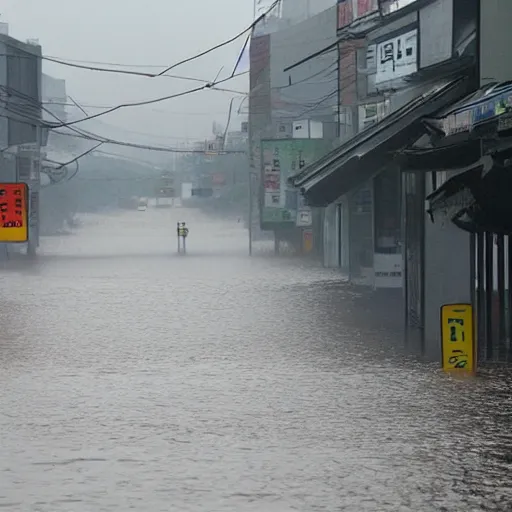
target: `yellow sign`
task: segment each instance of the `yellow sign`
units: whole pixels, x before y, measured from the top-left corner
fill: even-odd
[[[303,252],[306,254],[311,253],[313,249],[313,231],[311,230],[304,230],[303,233]]]
[[[25,183],[0,183],[0,243],[25,242],[28,240],[28,185]]]
[[[448,304],[441,307],[442,361],[444,371],[461,371],[472,373],[475,371],[475,351],[473,329],[473,307],[469,304]]]

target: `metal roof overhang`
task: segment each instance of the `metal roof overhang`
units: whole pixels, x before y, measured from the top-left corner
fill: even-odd
[[[332,203],[346,193],[362,184],[386,167],[393,159],[396,152],[417,140],[426,131],[421,121],[423,117],[431,115],[464,97],[470,91],[471,79],[465,76],[459,78],[438,83],[429,90],[382,120],[354,137],[289,179],[290,184],[300,189],[307,202],[312,206],[324,207]]]
[[[484,154],[480,160],[467,168],[457,169],[458,173],[450,178],[426,198],[429,204],[428,212],[433,220],[437,211],[445,212],[456,226],[466,231],[473,233],[487,231],[495,233],[512,235],[512,203],[510,199],[510,191],[512,187],[512,137],[506,137],[492,148],[491,154]]]

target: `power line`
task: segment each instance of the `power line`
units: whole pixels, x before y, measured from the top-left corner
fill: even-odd
[[[184,112],[169,111],[158,109],[148,109],[149,111],[161,114],[170,115],[176,115],[191,116],[195,115],[199,116],[203,116],[220,115],[225,113],[218,111],[216,112]],[[48,101],[43,101],[41,105],[60,106],[67,106],[72,107],[76,106],[75,104],[70,102]],[[113,107],[113,105],[97,105],[85,103],[81,102],[82,107],[92,109],[109,109]]]
[[[57,125],[47,125],[50,127],[57,128],[70,126],[89,120],[97,118],[118,110],[125,108],[149,105],[181,97],[208,89],[216,89],[215,85],[227,82],[232,79],[246,73],[243,73],[214,82],[207,83],[199,87],[170,95],[149,100],[121,104],[104,111],[77,120],[71,121]],[[28,96],[24,95],[28,101],[36,102],[37,101]],[[24,94],[19,91],[15,91],[19,94]],[[39,107],[41,105],[37,102]],[[5,86],[1,86],[5,89]]]
[[[214,51],[235,41],[241,37],[245,34],[251,31],[271,12],[280,4],[281,0],[275,0],[264,13],[263,13],[255,20],[244,30],[233,37],[194,56],[183,60],[167,68],[157,75],[160,76],[179,66],[197,59],[206,55]]]
[[[118,69],[112,69],[93,66],[83,64],[79,64],[71,62],[67,62],[54,57],[42,56],[41,58],[44,60],[66,66],[86,70],[93,71],[116,74],[120,74],[144,77],[148,78],[165,77],[175,79],[199,82],[204,83],[209,81],[200,78],[177,75],[161,74],[150,73],[138,71]]]
[[[256,25],[262,21],[265,17],[277,7],[281,0],[275,0],[266,11],[256,18],[249,26],[230,38],[199,53],[166,67],[165,69],[157,73],[151,73],[138,71],[99,67],[64,60],[50,56],[35,56],[45,60],[66,66],[87,70],[101,72],[140,76],[149,78],[153,78],[165,76],[170,76],[171,78],[190,79],[186,77],[171,76],[166,74],[171,70],[176,68],[184,64],[189,63],[232,43],[254,29]],[[204,82],[203,80],[191,78],[194,80]],[[115,64],[109,64],[112,66],[118,66]],[[8,46],[12,46],[7,43]]]
[[[162,146],[157,146],[133,143],[121,141],[100,136],[91,132],[69,128],[75,133],[67,133],[58,131],[53,127],[54,132],[60,135],[88,140],[97,142],[125,147],[161,152],[189,154],[205,154],[206,150],[180,149]],[[25,113],[16,112],[6,101],[0,100],[1,102],[6,103],[5,109],[31,122],[25,122],[25,124],[44,126],[39,118],[30,116]],[[246,151],[232,150],[227,150],[218,153],[221,154],[242,154]],[[0,115],[0,117],[10,117],[5,115]],[[24,122],[17,119],[13,119],[19,122]],[[57,117],[52,113],[50,114]]]

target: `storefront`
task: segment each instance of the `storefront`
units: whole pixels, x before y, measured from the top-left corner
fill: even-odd
[[[506,83],[488,85],[470,96],[454,108],[424,121],[434,134],[429,148],[411,147],[403,152],[402,165],[417,172],[423,172],[430,189],[427,199],[431,225],[428,229],[447,230],[442,226],[448,223],[452,230],[451,237],[445,237],[444,253],[437,256],[443,267],[452,271],[445,274],[444,290],[458,290],[473,304],[476,314],[479,361],[512,362],[512,313],[509,306],[512,301],[512,204],[509,197],[512,186],[512,86]],[[426,258],[433,258],[433,248],[426,247]],[[447,298],[436,296],[436,305]],[[427,294],[426,300],[432,303],[435,299]],[[468,249],[460,253],[460,247],[465,245]]]

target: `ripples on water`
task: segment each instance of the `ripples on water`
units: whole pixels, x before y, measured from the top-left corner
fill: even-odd
[[[49,512],[144,511],[243,512],[333,511],[362,512],[511,510],[510,470],[512,461],[510,376],[490,374],[475,380],[455,380],[442,375],[435,365],[420,364],[400,354],[394,334],[360,320],[349,292],[335,272],[295,261],[264,257],[246,258],[246,238],[239,225],[217,222],[186,211],[191,232],[188,257],[175,256],[174,212],[150,211],[90,219],[77,236],[45,240],[40,262],[29,267],[14,262],[1,272],[3,298],[0,343],[0,506],[7,510]]]

